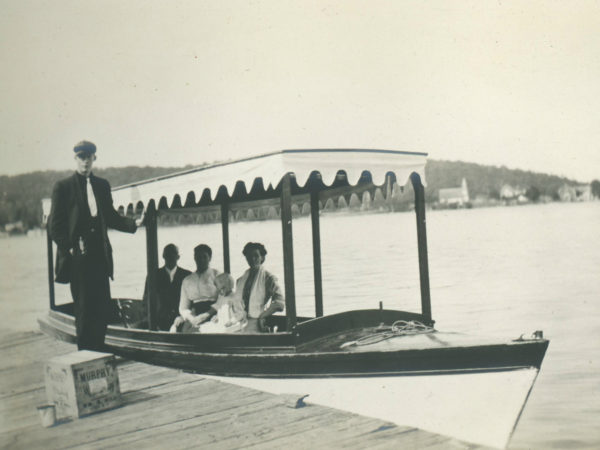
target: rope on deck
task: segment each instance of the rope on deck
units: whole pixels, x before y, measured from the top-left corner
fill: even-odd
[[[352,346],[361,346],[374,344],[389,339],[402,336],[432,333],[436,331],[433,327],[428,326],[418,321],[410,321],[398,320],[391,325],[391,327],[380,327],[377,332],[364,336],[356,340],[343,343],[339,348],[344,348]]]

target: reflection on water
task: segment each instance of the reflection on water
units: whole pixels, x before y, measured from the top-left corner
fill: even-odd
[[[512,338],[541,328],[551,343],[539,377],[511,444],[515,448],[576,448],[600,446],[600,428],[596,425],[600,412],[600,320],[600,238],[597,231],[600,220],[600,203],[581,203],[448,211],[429,211],[427,215],[429,256],[433,315],[438,329]],[[411,213],[370,215],[323,215],[321,225],[325,313],[358,308],[376,308],[381,300],[385,307],[419,311],[420,305],[415,219]],[[3,328],[36,329],[35,318],[47,309],[47,272],[44,237],[0,239],[2,257],[0,314]],[[115,280],[112,285],[113,296],[141,298],[145,274],[145,232],[141,230],[134,235],[110,232],[115,255]],[[266,267],[283,281],[280,222],[269,221],[257,223],[233,223],[230,230],[232,274],[237,278],[247,267],[240,250],[247,241],[263,242],[268,250]],[[314,315],[314,302],[310,221],[304,218],[293,221],[296,291],[298,315]],[[159,229],[159,247],[174,241],[180,248],[182,266],[193,270],[192,248],[199,243],[205,242],[213,248],[213,267],[222,268],[221,229],[216,225]],[[67,286],[57,285],[57,301],[71,300]]]

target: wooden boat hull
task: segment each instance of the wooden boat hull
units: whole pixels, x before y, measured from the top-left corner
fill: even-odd
[[[374,329],[368,316],[378,312],[366,310],[347,313],[311,320],[316,323],[299,324],[294,333],[256,334],[177,334],[109,326],[105,342],[109,351],[135,360],[212,375],[271,377],[378,376],[500,371],[531,367],[540,368],[549,341],[542,339],[502,342],[457,334],[436,332],[429,335],[405,336],[365,346],[342,347],[341,343],[351,341],[358,331]],[[58,311],[50,311],[47,317],[40,319],[41,330],[58,338],[74,342],[75,324],[72,316]],[[363,322],[347,320],[349,329],[336,329],[335,324],[342,318],[352,317],[363,317]],[[328,330],[328,334],[321,335],[309,329],[317,325]]]

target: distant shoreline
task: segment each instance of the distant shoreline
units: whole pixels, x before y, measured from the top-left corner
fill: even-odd
[[[431,209],[442,209],[506,206],[539,202],[592,200],[600,197],[600,181],[595,180],[587,184],[563,177],[503,167],[487,166],[466,162],[429,159],[425,168],[426,188],[425,192],[426,202]],[[72,170],[59,171],[39,171],[26,174],[0,177],[0,238],[5,234],[22,234],[42,226],[42,199],[50,197],[52,188],[57,181],[72,174]],[[410,186],[401,188],[393,184],[390,199],[382,194],[388,190],[386,185],[378,187],[369,204],[363,208],[364,199],[360,199],[359,204],[353,199],[336,200],[334,205],[323,205],[324,212],[346,208],[361,212],[365,210],[411,211],[413,198]],[[94,173],[108,180],[114,188],[135,181],[153,178],[192,168],[188,166],[182,168],[170,167],[130,167],[99,169]],[[455,195],[465,184],[467,193],[458,199]],[[268,218],[259,214],[250,220],[261,220]],[[444,202],[463,202],[459,205],[444,204]]]

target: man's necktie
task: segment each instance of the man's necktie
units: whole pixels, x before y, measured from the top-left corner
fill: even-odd
[[[244,285],[242,293],[242,298],[244,302],[246,311],[249,312],[249,305],[251,290],[254,283],[257,277],[258,269],[254,268],[251,268],[247,279]]]
[[[86,188],[88,204],[90,212],[92,217],[96,217],[97,215],[97,206],[94,194],[89,177],[86,177]]]

